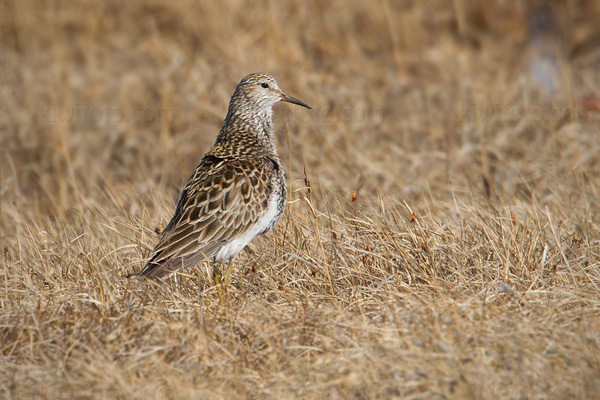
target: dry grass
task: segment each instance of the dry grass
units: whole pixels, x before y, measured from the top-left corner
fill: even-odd
[[[598,30],[600,7],[596,1],[567,0],[552,6],[558,28],[531,34],[530,18],[536,7],[526,2],[376,2],[311,1],[305,3],[164,1],[44,2],[20,0],[0,3],[2,84],[0,102],[2,264],[0,272],[0,398],[600,398],[600,126]],[[122,275],[139,270],[156,240],[155,228],[168,223],[179,189],[219,130],[232,89],[244,74],[257,71],[272,72],[286,91],[314,106],[313,112],[277,106],[278,143],[293,189],[285,216],[273,232],[256,241],[239,258],[226,301],[220,302],[206,266],[188,270],[162,285],[123,279]],[[534,74],[549,42],[558,81],[554,91]]]

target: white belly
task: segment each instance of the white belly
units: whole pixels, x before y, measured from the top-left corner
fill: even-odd
[[[215,257],[220,260],[226,260],[236,256],[241,251],[257,236],[265,231],[270,226],[278,211],[278,196],[273,195],[269,201],[267,210],[262,213],[254,225],[252,226],[241,235],[233,239],[221,247],[216,253]]]

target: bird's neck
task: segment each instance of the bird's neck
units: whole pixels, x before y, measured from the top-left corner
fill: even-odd
[[[274,135],[273,114],[272,107],[265,107],[258,110],[247,105],[243,105],[238,102],[236,105],[230,105],[221,134],[226,134],[235,137],[235,131],[242,131],[256,135],[259,140],[267,148],[276,154],[276,148]]]

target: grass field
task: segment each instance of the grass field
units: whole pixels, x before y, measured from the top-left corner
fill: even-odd
[[[589,0],[551,2],[545,7],[534,1],[312,1],[292,3],[269,1],[57,1],[9,0],[0,2],[0,144],[1,148],[0,215],[0,399],[132,398],[483,399],[600,399],[600,26],[600,2]],[[254,241],[237,259],[231,285],[220,299],[208,264],[187,270],[162,284],[123,278],[141,269],[173,211],[180,188],[217,135],[237,81],[250,72],[271,72],[286,92],[314,106],[312,111],[285,105],[274,107],[278,146],[291,189],[287,211],[274,231]]]

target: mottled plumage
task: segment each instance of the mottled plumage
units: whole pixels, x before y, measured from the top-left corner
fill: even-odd
[[[270,230],[283,214],[286,202],[286,185],[285,174],[276,150],[272,117],[272,106],[279,101],[285,101],[309,108],[305,103],[284,94],[273,77],[267,74],[251,74],[242,79],[231,98],[226,119],[214,145],[204,156],[185,186],[178,202],[174,216],[163,232],[149,262],[139,275],[148,277],[165,278],[180,269],[195,265],[206,258],[219,261],[232,259],[255,237]]]

